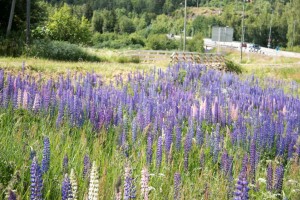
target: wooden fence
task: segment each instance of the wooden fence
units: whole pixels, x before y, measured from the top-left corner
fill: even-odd
[[[189,52],[169,51],[165,51],[143,50],[132,50],[130,51],[125,51],[121,53],[121,56],[129,57],[134,58],[134,57],[139,58],[141,62],[148,63],[152,63],[162,61],[167,61],[171,63],[185,62],[196,63],[204,64],[208,66],[223,65],[225,64],[225,60],[223,55],[222,54],[212,53],[207,53]]]

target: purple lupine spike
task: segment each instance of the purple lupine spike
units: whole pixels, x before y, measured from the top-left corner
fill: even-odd
[[[250,149],[250,172],[251,178],[253,182],[255,181],[256,167],[256,144],[254,140],[251,142]]]
[[[132,141],[135,142],[137,137],[137,128],[136,119],[135,117],[132,121]]]
[[[43,186],[42,173],[41,169],[36,158],[37,157],[35,157],[32,162],[30,172],[31,176],[30,181],[31,179],[31,192],[30,199],[33,200],[42,200],[42,190]]]
[[[118,108],[117,109],[117,119],[116,117],[117,120],[116,125],[120,125],[122,123],[123,115],[122,105],[120,101]]]
[[[196,133],[196,140],[198,145],[201,146],[202,146],[203,142],[203,138],[204,140],[203,135],[201,128],[201,123],[197,126]]]
[[[172,135],[171,130],[167,127],[165,127],[165,149],[166,159],[167,157],[166,161],[168,161],[169,155],[171,152],[170,153],[172,142]]]
[[[182,135],[181,128],[179,124],[176,124],[175,128],[176,138],[176,149],[179,151],[181,149],[181,145]]]
[[[152,147],[153,143],[152,145],[153,141],[152,136],[149,132],[147,140],[147,164],[150,165],[151,165],[152,159]]]
[[[126,168],[125,166],[124,183],[124,188],[123,199],[126,200],[135,199],[136,197],[136,190],[134,184],[134,180],[132,176],[132,170],[128,165]]]
[[[181,186],[181,176],[179,172],[176,172],[174,175],[174,200],[180,200],[181,196],[180,194]]]
[[[72,192],[72,188],[69,177],[68,178],[68,174],[65,174],[64,181],[63,179],[62,186],[62,191],[61,189],[62,195],[62,200],[69,200],[73,198]]]
[[[66,153],[63,159],[63,172],[65,172],[65,174],[68,170],[68,156]]]
[[[159,136],[157,144],[156,160],[156,167],[159,168],[160,168],[162,160],[162,138],[163,137]]]
[[[280,165],[276,167],[275,173],[274,184],[274,190],[278,191],[277,192],[277,193],[281,193],[283,184],[284,172],[284,168],[282,164],[280,164]]]
[[[234,192],[234,198],[232,199],[237,200],[248,200],[249,198],[249,193],[248,195],[249,190],[246,174],[242,172],[241,172],[238,179],[236,186],[236,190]]]
[[[84,159],[83,163],[84,162],[83,177],[84,178],[88,178],[90,173],[91,165],[89,156],[86,154],[85,153]]]
[[[244,173],[248,172],[247,171],[248,160],[248,156],[249,155],[245,154],[242,161],[242,170],[240,170]]]
[[[63,120],[64,114],[64,103],[62,99],[59,105],[58,113],[56,121],[56,127],[58,128],[60,127]]]
[[[50,164],[50,142],[48,137],[46,135],[44,138],[44,147],[43,152],[42,167],[42,172],[45,173],[48,171]]]
[[[17,200],[17,196],[13,190],[9,190],[8,193],[7,197],[8,195],[7,200]]]
[[[267,185],[266,187],[268,191],[272,191],[273,189],[273,170],[272,163],[269,163],[267,169]]]

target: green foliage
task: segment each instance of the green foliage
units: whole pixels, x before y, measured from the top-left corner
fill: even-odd
[[[187,40],[187,50],[193,52],[204,52],[204,47],[203,49],[204,43],[203,38],[201,34],[196,34],[191,40]]]
[[[135,32],[135,27],[133,21],[129,18],[125,16],[124,16],[120,19],[119,20],[119,29],[120,33],[131,33]]]
[[[169,39],[168,39],[166,35],[162,34],[152,34],[154,35],[150,35],[147,39],[147,47],[154,50],[170,50],[177,49],[179,45],[177,41]]]
[[[101,12],[99,11],[94,11],[92,19],[92,25],[93,31],[96,31],[102,33],[103,31],[103,21],[104,21],[101,15]]]
[[[30,48],[27,53],[27,55],[32,56],[56,60],[71,61],[101,61],[100,58],[94,55],[91,55],[86,52],[80,47],[77,45],[68,43],[68,42],[59,41],[37,40],[36,40]]]
[[[89,41],[91,36],[90,25],[88,21],[84,16],[80,19],[73,15],[71,9],[67,4],[63,4],[65,5],[59,9],[50,17],[48,22],[47,25],[48,32],[47,33],[50,38],[54,40],[67,41],[73,43],[78,43],[87,44]]]
[[[99,34],[101,33],[96,33],[93,37],[93,45],[98,48],[109,48],[116,49],[125,48],[136,49],[144,47],[145,45],[144,39],[136,34],[127,35],[127,34],[122,35],[115,33],[107,33]]]
[[[122,57],[118,57],[117,62],[122,63],[140,63],[140,58],[138,56],[134,56],[130,57],[120,56]]]
[[[0,36],[0,55],[3,56],[20,56],[22,53],[24,49],[24,42],[23,37],[18,36],[18,33],[13,33],[12,32],[11,37],[7,38],[3,37]]]
[[[230,60],[226,60],[225,64],[226,66],[226,71],[234,72],[238,74],[241,74],[242,72],[241,66],[238,64]]]

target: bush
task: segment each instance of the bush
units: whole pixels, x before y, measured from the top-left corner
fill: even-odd
[[[154,50],[170,50],[177,49],[178,47],[178,43],[177,41],[168,39],[166,35],[162,34],[159,35],[155,34],[154,35],[150,35],[147,40],[147,47]]]
[[[25,45],[23,41],[24,41],[22,37],[15,35],[11,34],[11,36],[10,38],[0,37],[0,55],[3,56],[12,56],[14,57],[19,56],[22,54]]]
[[[204,47],[204,43],[203,38],[201,34],[196,34],[191,40],[187,40],[187,50],[193,52],[203,52],[204,50],[203,45]]]
[[[101,33],[96,33],[93,38],[93,45],[97,48],[108,48],[117,49],[124,48],[137,49],[141,48],[145,46],[145,43],[143,39],[139,36],[135,34],[129,35],[125,34],[123,35],[119,35],[115,33],[107,33],[99,34]]]
[[[82,49],[82,48],[77,45],[68,43],[69,42],[56,41],[40,40],[36,40],[30,48],[27,53],[29,56],[33,56],[43,58],[58,60],[71,61],[101,61],[100,58],[94,55],[89,54]]]
[[[241,74],[242,73],[242,69],[241,69],[240,65],[230,60],[226,60],[225,63],[226,67],[226,71],[234,72],[238,74]]]
[[[120,63],[140,63],[140,58],[137,56],[128,57],[124,56],[120,56],[122,57],[118,57],[117,61]]]

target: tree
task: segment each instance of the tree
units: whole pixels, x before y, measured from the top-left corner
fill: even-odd
[[[97,10],[93,12],[92,22],[92,26],[93,30],[98,32],[101,33],[103,32],[103,20],[104,22],[102,15],[101,16],[101,11]]]
[[[55,40],[68,41],[72,43],[83,43],[85,44],[89,42],[91,34],[89,21],[83,16],[80,21],[80,19],[73,15],[72,14],[71,8],[66,4],[65,3],[63,7],[62,7],[53,14],[50,18],[47,25],[47,29],[49,30],[48,34],[51,39]]]
[[[124,15],[121,19],[120,17],[119,24],[119,29],[121,33],[131,33],[135,32],[135,27],[133,21],[129,18],[125,16]]]
[[[10,33],[13,19],[14,13],[15,8],[16,0],[12,0],[11,9],[9,19],[7,30],[6,36],[7,34],[7,37]]]

